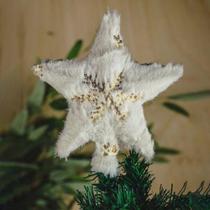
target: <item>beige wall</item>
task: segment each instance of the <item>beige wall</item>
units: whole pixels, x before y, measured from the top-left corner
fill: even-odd
[[[168,90],[164,95],[210,88],[210,2],[203,0],[122,0],[115,1],[83,0],[0,0],[0,103],[1,107],[0,114],[0,128],[5,127],[12,118],[23,106],[27,97],[31,90],[36,79],[30,71],[30,66],[36,62],[37,57],[44,58],[59,58],[64,57],[77,38],[83,39],[86,47],[91,43],[101,17],[108,7],[116,9],[122,14],[122,31],[126,43],[136,60],[144,62],[158,61],[162,63],[175,62],[184,64],[185,70],[183,79]],[[171,158],[170,164],[154,165],[152,169],[156,176],[155,189],[161,182],[168,188],[173,181],[176,189],[187,179],[192,190],[202,180],[210,181],[210,103],[210,99],[200,101],[179,103],[190,111],[191,115],[189,119],[175,114],[163,108],[155,102],[146,109],[147,120],[155,122],[155,131],[161,145],[170,146],[182,150],[182,154]]]

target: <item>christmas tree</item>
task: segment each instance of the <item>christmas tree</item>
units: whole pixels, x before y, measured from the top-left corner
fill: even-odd
[[[127,157],[120,164],[121,173],[116,177],[105,176],[104,174],[98,172],[96,173],[92,173],[90,177],[95,183],[88,187],[85,187],[85,192],[78,191],[77,196],[77,200],[82,210],[130,210],[201,210],[206,210],[210,209],[210,185],[204,188],[204,183],[203,181],[197,190],[186,192],[187,183],[185,183],[179,192],[175,193],[172,185],[170,190],[164,189],[161,185],[158,193],[152,194],[151,192],[151,188],[154,177],[149,171],[150,164],[143,159],[135,152],[131,151]]]

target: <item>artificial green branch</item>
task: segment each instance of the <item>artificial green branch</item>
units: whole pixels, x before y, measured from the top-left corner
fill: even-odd
[[[120,165],[122,173],[118,176],[114,178],[111,178],[100,173],[93,173],[90,177],[98,181],[89,187],[85,187],[85,192],[78,191],[76,199],[82,210],[155,210],[205,210],[210,209],[210,184],[205,190],[204,183],[201,183],[200,187],[195,191],[186,192],[186,182],[178,193],[173,192],[173,185],[170,190],[164,189],[161,185],[159,192],[154,194],[151,193],[151,188],[154,177],[149,171],[150,164],[143,159],[142,160],[136,152],[132,151],[130,153]]]

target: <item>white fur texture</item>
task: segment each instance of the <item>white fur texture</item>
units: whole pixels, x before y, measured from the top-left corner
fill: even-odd
[[[116,176],[118,169],[118,162],[116,156],[119,148],[133,148],[144,156],[148,161],[152,159],[154,154],[154,143],[148,130],[143,111],[143,103],[154,98],[182,76],[183,72],[183,66],[168,64],[165,66],[158,64],[142,65],[133,61],[127,49],[122,42],[122,37],[120,33],[120,17],[116,11],[108,11],[103,18],[93,45],[88,56],[81,61],[73,60],[52,61],[44,62],[42,64],[33,66],[34,73],[40,77],[40,79],[48,83],[64,96],[67,100],[70,106],[66,121],[65,126],[57,142],[56,149],[57,155],[62,158],[67,158],[71,152],[89,141],[94,141],[96,144],[96,150],[93,156],[92,163],[92,170],[104,173],[105,175]],[[97,110],[94,99],[89,97],[96,97],[102,106],[99,117],[93,121],[90,116]],[[89,77],[95,82],[96,87],[91,86],[87,81]],[[117,118],[123,113],[127,113],[126,117],[121,120]],[[120,105],[117,95],[121,97],[125,97]],[[137,97],[137,101],[133,101],[130,96],[132,94]],[[121,78],[121,81],[117,87],[116,78]],[[111,89],[113,83],[116,87]],[[84,99],[80,98],[85,95]]]

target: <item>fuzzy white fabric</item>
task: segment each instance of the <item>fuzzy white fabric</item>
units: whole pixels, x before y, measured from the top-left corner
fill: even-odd
[[[36,75],[53,87],[65,97],[69,104],[69,110],[64,128],[57,142],[56,149],[57,155],[62,158],[67,158],[71,152],[89,141],[94,141],[96,144],[96,149],[92,161],[92,170],[104,173],[105,175],[116,176],[118,172],[118,162],[116,156],[119,150],[123,148],[133,148],[144,156],[148,161],[152,159],[154,155],[154,143],[148,130],[143,111],[142,105],[155,97],[170,85],[181,77],[183,73],[183,67],[179,65],[168,64],[164,66],[159,64],[142,65],[133,61],[126,47],[124,46],[122,36],[120,33],[120,15],[115,11],[108,11],[103,18],[93,45],[88,56],[82,60],[54,60],[46,61],[39,65],[34,65],[32,69]]]

